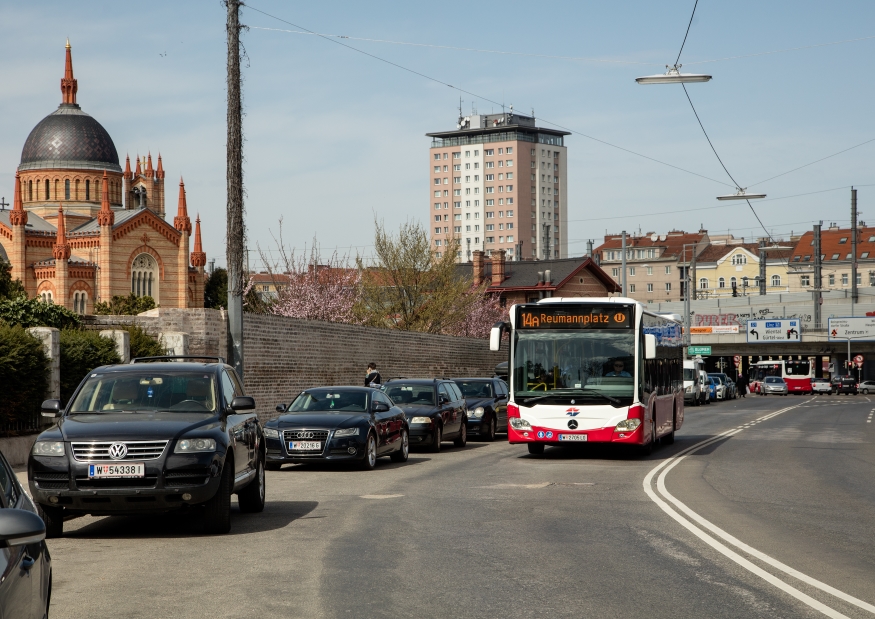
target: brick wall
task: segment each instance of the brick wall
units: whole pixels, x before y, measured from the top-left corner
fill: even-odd
[[[490,352],[487,340],[427,334],[263,315],[244,314],[245,386],[247,393],[255,397],[259,414],[264,420],[274,416],[276,403],[287,403],[302,389],[314,386],[363,384],[367,362],[374,361],[384,379],[394,376],[422,377],[443,376],[493,376],[495,364],[507,360],[507,351]],[[85,319],[87,329],[107,329],[117,325],[136,323],[154,334],[170,331],[187,332],[190,336],[190,354],[227,356],[225,312],[207,309],[159,309],[135,316],[90,316]]]

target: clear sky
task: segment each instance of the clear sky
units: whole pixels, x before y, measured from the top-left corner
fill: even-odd
[[[707,144],[680,86],[640,86],[633,78],[660,72],[677,57],[694,1],[578,1],[477,3],[463,2],[415,3],[398,0],[295,2],[254,0],[241,19],[252,28],[243,35],[248,59],[244,64],[246,220],[253,267],[260,267],[256,247],[272,251],[281,216],[286,245],[301,249],[316,237],[324,253],[371,254],[374,216],[393,226],[407,217],[429,223],[428,132],[455,129],[460,92],[318,37],[259,28],[299,29],[253,10],[260,10],[316,32],[439,46],[485,49],[526,55],[488,53],[350,39],[333,39],[479,95],[462,94],[464,111],[492,112],[501,101],[526,114],[533,108],[539,124],[554,123],[716,180],[706,180],[574,134],[568,137],[569,240],[572,255],[582,254],[588,237],[599,243],[606,232],[699,229],[751,238],[763,235],[747,204],[715,201],[733,188]],[[224,266],[225,202],[225,13],[220,1],[76,2],[47,1],[0,4],[0,196],[11,202],[14,173],[28,131],[60,103],[65,37],[71,38],[79,104],[110,132],[123,162],[125,154],[163,154],[170,219],[175,212],[178,176],[184,175],[190,213],[202,215],[207,256]],[[872,109],[875,38],[781,53],[698,64],[693,63],[875,36],[875,3],[868,1],[700,0],[681,60],[685,71],[712,73],[712,82],[687,88],[724,164],[743,188],[875,137]],[[875,218],[875,141],[753,188],[768,194],[770,200],[753,202],[764,223],[776,237],[808,229],[816,220],[849,224],[850,185],[858,186],[862,219]]]

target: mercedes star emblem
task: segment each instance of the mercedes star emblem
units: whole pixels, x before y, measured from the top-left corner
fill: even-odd
[[[578,424],[577,420],[571,419],[568,423],[568,428],[572,430],[577,429],[578,425]]]
[[[127,454],[127,449],[126,444],[122,443],[113,443],[109,448],[108,452],[111,459],[116,460],[120,460],[124,459]]]

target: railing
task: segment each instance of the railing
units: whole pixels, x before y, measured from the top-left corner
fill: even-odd
[[[42,431],[45,427],[44,420],[38,411],[23,419],[0,421],[0,437],[7,437],[34,433]]]

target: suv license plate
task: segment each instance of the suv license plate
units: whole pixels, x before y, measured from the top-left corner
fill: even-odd
[[[322,450],[322,446],[321,442],[317,441],[304,441],[300,442],[289,442],[289,451],[312,451],[316,450],[320,451]]]
[[[558,434],[558,441],[568,441],[587,442],[587,435],[583,434]]]
[[[89,465],[88,478],[143,478],[145,465],[141,462],[132,462],[134,463],[116,464],[93,464]]]

